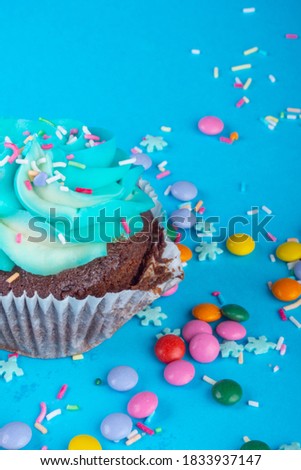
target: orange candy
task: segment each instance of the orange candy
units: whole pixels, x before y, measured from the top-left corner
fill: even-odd
[[[191,250],[187,246],[178,243],[177,245],[176,245],[180,252],[180,258],[182,262],[186,262],[190,260],[191,259],[193,255]]]
[[[238,140],[239,136],[237,132],[232,132],[230,135],[230,139],[233,141]]]
[[[194,317],[195,317],[200,320],[202,320],[206,322],[213,322],[221,318],[222,316],[219,307],[214,304],[208,303],[203,303],[194,307],[192,312]]]
[[[288,302],[296,300],[301,294],[301,286],[296,280],[288,278],[282,278],[273,283],[271,289],[273,294],[277,299]]]

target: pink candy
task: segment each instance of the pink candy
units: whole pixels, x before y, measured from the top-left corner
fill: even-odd
[[[206,116],[199,120],[198,125],[199,130],[203,133],[207,135],[216,135],[221,133],[224,128],[224,124],[223,124],[222,120],[217,117],[213,116]]]
[[[190,342],[193,337],[198,334],[203,333],[212,334],[212,329],[210,325],[204,321],[200,320],[192,320],[185,324],[185,325],[182,330],[182,335],[184,339],[188,342]]]
[[[195,369],[193,365],[187,361],[183,360],[177,360],[168,364],[165,368],[164,373],[164,377],[166,381],[172,385],[178,386],[182,386],[188,383],[194,378],[195,374]]]
[[[245,327],[241,324],[235,321],[224,321],[220,323],[219,323],[216,328],[216,333],[224,339],[229,340],[239,340],[245,337],[247,332],[246,331]]]
[[[194,335],[189,344],[189,350],[192,357],[197,361],[203,363],[208,363],[212,362],[216,359],[218,355],[220,350],[220,346],[218,341],[213,335],[205,333]]]
[[[161,296],[164,296],[162,297],[173,295],[178,289],[178,284],[175,284],[174,286],[161,294]]]
[[[145,418],[151,415],[156,409],[158,405],[158,399],[157,395],[152,392],[140,392],[131,398],[127,406],[127,411],[129,415],[133,417],[138,419]]]

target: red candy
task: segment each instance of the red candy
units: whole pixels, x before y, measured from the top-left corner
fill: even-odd
[[[157,342],[155,346],[155,353],[157,357],[161,362],[165,363],[169,363],[173,361],[182,359],[185,353],[186,348],[183,340],[175,335],[163,335]]]

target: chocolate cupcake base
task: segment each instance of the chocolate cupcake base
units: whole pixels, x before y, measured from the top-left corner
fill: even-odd
[[[107,293],[103,294],[103,283],[99,281],[97,270],[98,259],[79,269],[78,274],[72,273],[72,295],[60,285],[60,289],[54,290],[50,282],[42,284],[43,287],[30,292],[31,280],[30,274],[22,282],[28,282],[28,292],[21,292],[17,288],[1,294],[0,299],[0,348],[37,358],[56,358],[69,356],[87,351],[104,341],[137,313],[182,279],[183,275],[178,249],[173,242],[165,239],[165,233],[161,227],[156,232],[159,238],[155,243],[140,246],[139,262],[129,257],[129,248],[123,247],[123,252],[128,256],[128,269],[123,272],[129,273],[129,265],[133,267],[126,285],[122,283],[122,275],[118,282],[107,275],[105,276],[112,285],[106,284]],[[141,180],[140,185],[157,203],[152,215],[157,218],[162,210],[157,198],[149,184]],[[111,266],[111,277],[114,275],[114,266]],[[118,257],[114,258],[118,269]],[[62,273],[63,279],[70,275]],[[120,260],[120,269],[124,266]]]

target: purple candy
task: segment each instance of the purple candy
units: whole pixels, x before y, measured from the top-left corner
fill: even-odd
[[[111,370],[108,375],[107,378],[108,385],[115,390],[120,391],[127,391],[132,389],[137,384],[138,380],[138,375],[136,371],[132,368],[128,366],[119,366],[112,369]]]
[[[301,261],[299,261],[295,264],[294,269],[294,273],[297,279],[301,280]]]
[[[37,175],[36,175],[33,181],[34,185],[40,187],[46,186],[46,180],[48,179],[48,175],[44,172],[41,172]]]
[[[171,188],[171,194],[176,198],[179,200],[184,201],[189,201],[193,199],[197,196],[198,191],[195,185],[187,181],[180,181],[175,183],[174,183]]]
[[[132,158],[136,158],[136,161],[132,164],[136,165],[140,165],[143,166],[145,170],[149,169],[152,165],[152,161],[150,157],[147,155],[142,153],[140,154],[136,154],[132,155]]]
[[[10,422],[0,429],[0,447],[9,450],[17,450],[25,447],[30,441],[32,436],[32,432],[30,427],[26,424],[21,422]]]
[[[107,439],[118,442],[123,439],[129,435],[132,429],[133,425],[131,418],[127,415],[123,413],[114,413],[107,416],[102,422],[100,428],[102,435]]]
[[[171,217],[171,222],[173,226],[180,228],[190,228],[195,225],[196,221],[196,218],[194,214],[188,209],[183,208],[185,209],[179,209],[172,212]]]

